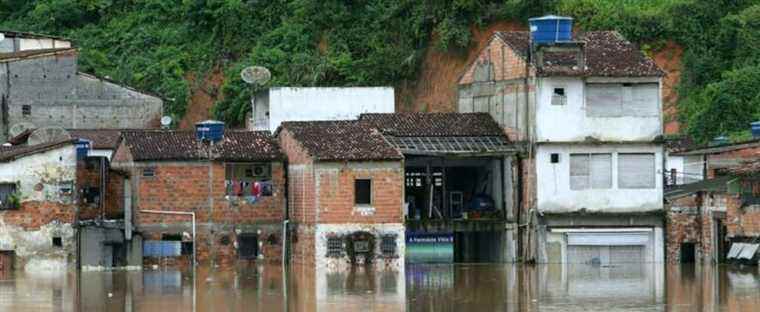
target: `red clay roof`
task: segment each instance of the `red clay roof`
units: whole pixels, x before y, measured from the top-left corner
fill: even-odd
[[[544,56],[545,65],[537,72],[539,76],[591,76],[614,77],[642,77],[663,76],[664,72],[657,66],[653,60],[642,53],[636,45],[626,40],[617,31],[591,31],[575,35],[575,41],[585,42],[586,69],[576,68],[574,69],[570,66],[566,66],[572,57],[566,53],[548,54]],[[494,35],[499,37],[519,55],[527,60],[530,48],[530,34],[526,31],[510,31],[508,32],[498,32]]]
[[[342,121],[298,121],[282,122],[281,127],[289,132],[306,150],[309,155],[320,161],[357,161],[380,160],[402,160],[402,155],[375,130],[368,124],[357,121]]]
[[[488,136],[503,136],[504,134],[501,128],[488,113],[421,113],[369,113],[360,115],[360,121],[372,126],[385,135],[400,137],[465,137]]]
[[[192,160],[204,160],[208,158],[208,147],[196,139],[194,131],[158,130],[123,130],[122,134],[124,142],[131,152],[133,159],[137,161]],[[226,130],[222,141],[215,144],[212,148],[212,159],[223,161],[265,161],[282,159],[282,155],[277,143],[268,131],[238,131]]]
[[[745,162],[738,166],[728,170],[735,174],[743,176],[755,176],[760,177],[760,160],[756,159],[754,160]]]
[[[96,149],[109,149],[114,150],[117,148],[120,141],[121,133],[122,129],[69,129],[68,132],[72,138],[83,139],[89,140],[91,143],[91,148]]]

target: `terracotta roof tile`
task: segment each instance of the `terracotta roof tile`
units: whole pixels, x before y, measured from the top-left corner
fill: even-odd
[[[370,125],[357,121],[342,121],[298,121],[282,122],[281,127],[291,133],[294,139],[300,142],[311,156],[318,160],[329,161],[397,160],[402,159],[402,155],[375,130]]]
[[[737,175],[746,176],[756,176],[760,177],[760,160],[756,159],[755,160],[747,161],[736,167],[730,169],[728,170]]]
[[[503,136],[504,134],[501,128],[488,113],[370,113],[360,115],[360,120],[376,128],[383,134],[399,137],[465,137],[488,136]]]
[[[122,134],[125,144],[130,150],[135,161],[164,160],[202,160],[208,157],[207,147],[196,139],[194,131],[156,130],[123,130]],[[238,131],[226,130],[222,141],[214,145],[212,154],[213,160],[230,161],[261,161],[282,159],[282,155],[278,145],[268,131]]]
[[[636,45],[626,40],[617,31],[591,31],[575,35],[575,41],[585,42],[586,69],[574,69],[570,66],[566,66],[572,59],[571,55],[559,53],[545,54],[545,65],[538,72],[538,76],[592,76],[615,77],[640,77],[663,76],[664,72],[657,66],[653,60],[642,53]],[[511,31],[509,32],[497,32],[496,35],[517,52],[517,54],[527,59],[530,48],[530,34],[526,31]]]
[[[118,146],[121,136],[121,129],[69,129],[68,131],[71,137],[73,138],[89,140],[91,143],[91,148],[96,149],[108,149],[115,150]]]

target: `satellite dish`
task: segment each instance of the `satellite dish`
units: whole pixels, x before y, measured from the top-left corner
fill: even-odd
[[[71,137],[68,132],[64,129],[59,127],[44,127],[33,131],[30,135],[27,142],[28,145],[35,145],[45,143],[53,142],[62,140],[71,139]]]
[[[241,76],[242,80],[249,84],[255,84],[262,85],[267,83],[271,79],[271,75],[270,71],[266,68],[261,66],[250,66],[245,68],[241,72]]]
[[[31,129],[35,129],[37,127],[33,124],[28,122],[21,122],[11,126],[8,131],[9,137],[9,138],[13,138],[17,136],[27,130]]]
[[[162,126],[165,127],[169,127],[171,125],[172,119],[170,116],[163,116],[160,121]]]

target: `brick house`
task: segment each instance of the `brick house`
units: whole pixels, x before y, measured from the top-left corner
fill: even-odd
[[[684,262],[701,261],[719,263],[729,260],[756,261],[755,256],[760,239],[760,185],[758,178],[760,174],[760,161],[753,160],[732,167],[724,171],[723,175],[694,183],[673,187],[666,192],[667,256],[669,262]],[[741,257],[745,244],[752,245],[745,250],[745,255]]]
[[[281,147],[288,159],[288,213],[292,231],[290,258],[292,262],[332,268],[344,267],[350,263],[373,263],[400,270],[404,262],[403,188],[404,175],[402,154],[389,144],[377,130],[360,121],[284,121],[277,133]]]
[[[573,32],[567,17],[548,16],[536,19],[536,32],[522,31],[497,32],[461,76],[458,83],[458,112],[488,112],[513,141],[526,143],[526,153],[520,154],[521,194],[517,218],[520,222],[519,254],[524,261],[573,263],[656,262],[663,261],[662,180],[657,173],[663,170],[662,126],[661,83],[664,72],[634,44],[615,31]],[[554,25],[567,22],[566,38],[548,43],[535,39],[541,21]]]
[[[75,191],[77,162],[74,140],[65,139],[34,145],[0,146],[0,268],[7,269],[12,267],[29,271],[50,270],[65,270],[75,264],[77,247],[75,222],[77,212]]]
[[[240,260],[262,259],[275,261],[281,258],[282,223],[285,209],[285,174],[282,155],[276,141],[267,131],[227,131],[220,142],[208,145],[197,140],[193,131],[147,130],[124,130],[122,140],[114,155],[113,166],[127,173],[125,204],[125,221],[135,223],[133,236],[143,240],[143,258],[145,264],[189,264],[194,246],[198,262],[225,265]],[[194,245],[192,234],[192,218],[188,213],[195,213],[197,232]],[[184,212],[188,215],[162,214],[157,212]]]

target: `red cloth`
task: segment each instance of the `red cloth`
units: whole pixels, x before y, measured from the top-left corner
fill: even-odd
[[[251,191],[251,195],[257,197],[259,197],[261,193],[261,188],[262,190],[261,184],[258,182],[254,182],[252,185]]]

